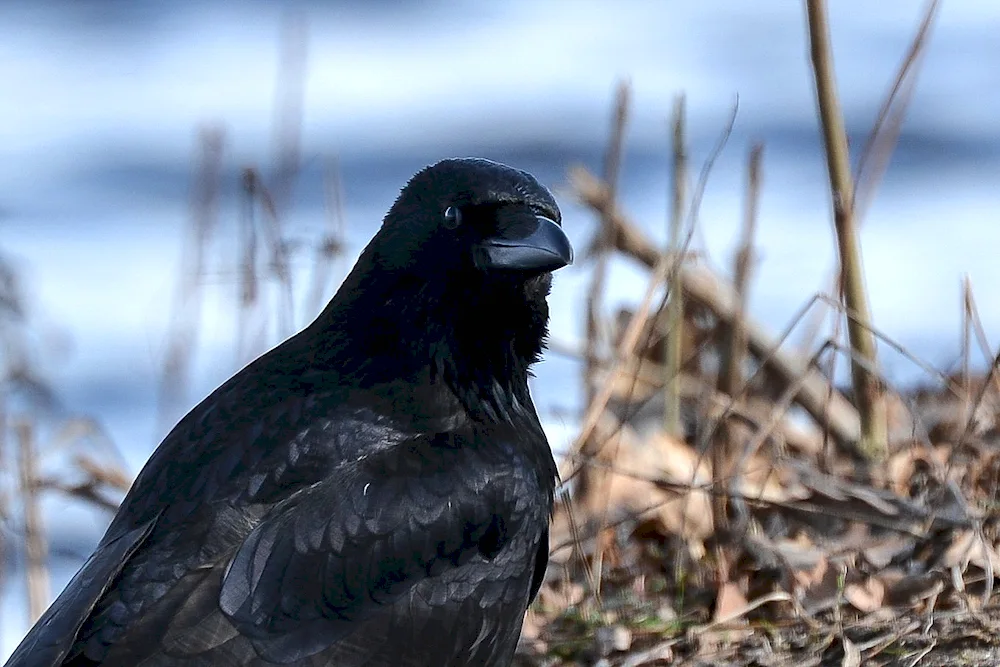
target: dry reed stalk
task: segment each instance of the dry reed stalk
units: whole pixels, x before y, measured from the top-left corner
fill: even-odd
[[[219,128],[204,128],[199,135],[199,157],[192,188],[190,222],[182,249],[181,264],[173,305],[159,390],[158,407],[158,429],[161,434],[173,424],[176,409],[183,403],[199,329],[206,263],[206,250],[217,226],[219,193],[225,135]]]
[[[942,380],[947,380],[947,375],[911,352],[904,346],[876,327],[870,327],[869,329],[874,337],[897,353],[904,357],[927,374]],[[833,309],[841,313],[845,313],[845,307],[841,301],[826,294],[817,294],[812,299],[824,302]],[[848,348],[845,353],[851,353]]]
[[[802,375],[808,375],[795,399],[822,428],[829,429],[834,440],[844,449],[851,450],[856,445],[860,431],[858,412],[839,391],[833,388],[832,399],[827,407],[827,395],[832,383],[819,372],[810,368],[799,356],[778,347],[784,335],[776,339],[764,327],[747,317],[743,322],[749,352],[755,356],[772,374],[786,386],[794,382]],[[687,297],[705,307],[722,322],[732,322],[737,311],[735,290],[705,267],[696,265],[683,265],[679,272],[679,282]],[[613,210],[609,218],[626,229],[613,235],[614,239],[628,239],[628,245],[616,245],[619,251],[651,269],[655,277],[657,269],[662,270],[663,256],[636,225],[621,210]],[[573,171],[571,180],[577,197],[586,204],[596,208],[608,208],[601,181],[581,167]],[[819,298],[810,301],[805,311]]]
[[[260,313],[261,289],[260,280],[257,273],[257,252],[258,244],[255,216],[259,176],[253,168],[247,168],[242,171],[241,188],[242,211],[238,220],[237,247],[238,255],[237,264],[238,286],[236,322],[237,322],[235,367],[240,367],[257,347],[264,323],[259,324],[254,320],[267,316]]]
[[[961,342],[960,356],[961,360],[961,385],[959,389],[963,406],[963,419],[971,419],[971,377],[970,368],[972,325],[972,312],[971,285],[966,274],[962,282]]]
[[[282,221],[276,201],[257,169],[250,167],[243,170],[243,213],[240,218],[239,251],[239,292],[237,320],[238,354],[237,365],[242,365],[248,357],[256,355],[267,345],[269,312],[264,302],[266,279],[261,276],[258,261],[261,237],[271,257],[267,265],[277,282],[276,333],[281,340],[290,336],[295,323],[293,281],[289,253],[289,245],[284,233]],[[258,203],[264,214],[259,224],[263,232],[262,236],[258,235],[258,219],[256,213]]]
[[[950,477],[954,463],[951,455],[961,450],[970,440],[977,420],[975,417],[990,390],[991,386],[1000,386],[1000,350],[992,358],[986,375],[968,406],[966,412],[967,416],[963,428],[948,457],[945,469],[945,479]],[[967,293],[967,297],[972,306],[973,317],[978,321],[978,313],[975,309],[975,304],[970,289]],[[985,342],[985,336],[982,336],[981,342]]]
[[[746,444],[741,456],[740,469],[755,455],[763,444],[775,433],[791,407],[797,394],[806,380],[807,376],[803,375],[787,386],[777,400],[773,402],[767,419],[757,430]],[[809,360],[809,366],[818,364],[820,359],[824,353],[835,348],[833,344],[829,343],[822,346]],[[837,355],[832,353],[829,357],[834,357]]]
[[[806,0],[813,72],[828,168],[844,295],[848,318],[848,335],[852,350],[851,366],[853,387],[861,421],[860,451],[871,461],[883,459],[887,453],[888,428],[884,391],[878,378],[868,367],[877,367],[877,355],[874,335],[871,331],[871,317],[864,285],[863,269],[853,210],[854,195],[846,132],[837,94],[825,0]]]
[[[664,338],[665,377],[664,386],[664,428],[667,433],[678,438],[682,437],[681,408],[679,381],[682,365],[684,330],[684,311],[683,292],[678,283],[677,274],[679,261],[673,270],[668,284],[669,294],[666,322],[667,334]],[[673,114],[672,171],[671,212],[669,220],[669,241],[668,252],[677,256],[681,249],[684,218],[687,176],[687,154],[685,140],[685,97],[679,94],[674,103]]]
[[[0,523],[6,523],[11,516],[12,492],[10,481],[6,473],[9,469],[7,463],[8,424],[7,415],[7,396],[5,391],[0,391]],[[5,539],[5,533],[0,530],[0,598],[1,600],[6,584],[7,561],[9,549]],[[0,627],[3,627],[3,605],[0,605]]]
[[[617,349],[614,365],[605,382],[587,408],[582,422],[581,429],[572,447],[574,453],[584,452],[613,393],[615,382],[624,374],[627,363],[635,354],[644,326],[649,320],[651,316],[653,298],[665,279],[673,260],[670,256],[664,256],[652,272],[643,298],[628,324]],[[568,482],[579,470],[575,470],[564,478]]]
[[[291,335],[295,323],[294,308],[294,294],[288,242],[284,234],[282,214],[276,201],[270,190],[258,174],[253,191],[257,198],[265,215],[262,220],[263,235],[271,258],[269,266],[278,283],[277,332],[279,339],[284,339]]]
[[[855,187],[853,206],[855,217],[860,223],[888,166],[899,136],[902,124],[913,93],[930,32],[936,18],[940,4],[940,0],[930,0],[920,25],[901,63],[893,84],[888,91],[878,113],[876,121],[862,148],[854,181]]]
[[[41,615],[49,604],[50,592],[50,580],[47,566],[48,548],[43,526],[38,494],[38,482],[37,457],[31,424],[26,421],[19,421],[14,427],[17,435],[19,450],[20,495],[24,513],[24,534],[26,557],[26,575],[29,622],[34,623]]]
[[[756,229],[761,183],[761,167],[763,148],[762,144],[755,144],[750,151],[748,159],[747,185],[743,224],[740,242],[734,263],[734,286],[738,303],[738,316],[731,325],[726,327],[726,344],[723,349],[719,386],[719,390],[734,396],[739,392],[741,381],[741,366],[746,345],[744,328],[742,322],[747,312],[748,286],[753,255],[752,244]]]
[[[820,469],[824,472],[831,472],[836,459],[833,444],[828,434],[824,432],[824,445],[818,463]],[[827,392],[825,404],[827,411],[834,398],[834,390],[833,381],[837,374],[837,364],[839,359],[837,354],[830,354],[825,365],[825,375],[832,381]],[[832,333],[830,339],[835,346],[841,343],[843,336],[843,318],[840,310],[831,306],[829,310],[831,315]],[[829,300],[841,304],[841,299],[835,299],[832,293]]]
[[[274,151],[275,171],[271,186],[276,212],[284,213],[289,205],[293,189],[301,168],[301,143],[305,87],[308,68],[308,27],[304,16],[297,12],[290,12],[285,18],[283,26],[275,92]]]
[[[904,118],[911,99],[930,30],[936,17],[939,0],[931,0],[912,42],[900,65],[893,84],[887,92],[872,129],[862,148],[854,179],[854,220],[859,227],[863,222],[864,216],[887,169],[896,145]],[[811,348],[818,334],[818,325],[803,338],[800,347],[805,350]],[[830,277],[831,291],[840,293],[842,289],[839,273]],[[817,313],[820,318],[826,313]]]
[[[601,357],[602,321],[601,309],[606,279],[608,257],[610,245],[609,231],[612,226],[606,215],[599,211],[598,222],[599,226],[589,251],[595,262],[585,304],[586,330],[586,340],[584,372],[585,405],[590,405],[596,396],[595,373]],[[611,130],[603,165],[604,178],[611,201],[616,199],[618,178],[620,171],[629,106],[630,88],[628,82],[624,81],[619,84],[616,95]]]
[[[598,228],[590,253],[596,259],[586,302],[586,319],[585,386],[587,405],[596,397],[595,391],[596,373],[602,355],[603,319],[601,312],[610,250],[609,235],[610,221],[600,214]],[[604,178],[612,202],[616,198],[618,181],[620,173],[629,108],[630,87],[627,81],[622,81],[617,88],[611,131],[604,161]],[[603,561],[603,549],[598,548],[589,577],[595,598],[600,602],[601,573]],[[610,490],[610,481],[605,477],[603,487],[595,491],[606,499]],[[602,529],[606,522],[607,513],[603,511],[600,518]]]
[[[316,248],[313,269],[311,274],[312,282],[306,304],[311,316],[320,312],[330,297],[330,289],[331,277],[335,269],[342,275],[347,267],[340,266],[343,260],[344,249],[346,245],[346,220],[342,179],[337,159],[332,157],[324,172],[324,188],[326,220],[327,229]]]
[[[966,275],[963,282],[966,284],[965,295],[967,301],[966,305],[970,318],[972,329],[975,334],[977,342],[984,359],[987,363],[991,363],[992,359],[992,348],[985,331],[979,312],[970,276]],[[994,384],[998,393],[1000,393],[1000,377],[994,377]]]
[[[703,399],[713,420],[727,412],[748,423],[762,424],[759,413],[752,404],[746,408],[733,404],[730,396],[712,389],[702,379],[689,374],[683,374],[679,384],[681,397],[688,400]],[[666,375],[663,365],[650,360],[645,360],[627,369],[626,383],[635,385],[650,396],[644,400],[655,400],[663,388],[663,382]],[[819,431],[812,433],[785,419],[774,427],[774,434],[794,450],[811,455],[818,455],[823,444]],[[583,360],[582,350],[554,339],[548,346],[548,352],[576,360]],[[612,370],[612,362],[605,360],[599,366],[603,374]],[[796,393],[801,389],[802,379],[795,383]],[[771,413],[769,405],[767,414]]]
[[[653,295],[669,274],[685,255],[692,236],[701,200],[714,164],[725,146],[732,131],[739,105],[734,105],[731,115],[717,142],[702,167],[692,198],[689,214],[688,230],[680,255],[652,250],[646,254],[653,259],[651,275],[644,298],[626,327],[618,347],[613,369],[592,402],[587,406],[580,433],[575,440],[573,449],[576,454],[588,443],[613,391],[615,384],[623,374],[630,358],[634,356],[645,323],[652,317],[650,311]],[[607,185],[591,175],[584,167],[571,169],[570,178],[579,199],[590,205],[587,199],[598,193],[596,204],[591,206],[607,220],[615,224],[623,219]],[[564,481],[574,478],[581,471],[578,466]],[[589,185],[596,185],[588,196],[582,192]],[[642,238],[642,233],[635,229],[632,236],[637,239]],[[661,312],[666,299],[666,295],[655,312]]]
[[[701,200],[713,167],[731,134],[738,108],[735,104],[732,114],[718,141],[704,163],[695,188],[689,213],[689,230],[679,253],[657,253],[657,264],[653,269],[647,291],[638,310],[634,313],[626,328],[618,347],[614,366],[601,388],[587,408],[582,428],[573,445],[574,469],[564,477],[564,484],[587,470],[588,463],[613,439],[617,445],[621,423],[602,442],[592,442],[592,436],[618,381],[633,358],[646,323],[652,318],[657,319],[663,311],[668,291],[657,308],[651,312],[652,300],[655,293],[671,272],[676,270],[674,265],[684,254],[690,242]],[[605,183],[601,183],[601,190],[607,197],[603,206],[594,209],[602,214],[602,221],[606,224],[614,220],[606,214],[616,209],[612,189]],[[592,577],[599,588],[601,582],[601,561],[604,547],[599,546]],[[585,473],[577,485],[577,494],[586,495],[594,491]],[[605,500],[600,521],[602,532],[606,522],[607,504]],[[605,486],[604,499],[609,498],[610,486]],[[647,346],[653,331],[651,327],[647,334]],[[600,589],[596,588],[594,593],[599,602]],[[604,475],[604,483],[610,483],[610,478]]]
[[[266,346],[268,339],[268,309],[263,308],[263,282],[259,273],[257,226],[259,221],[269,258],[267,268],[277,281],[276,334],[281,340],[291,335],[296,324],[294,293],[289,244],[284,233],[283,220],[290,203],[295,184],[301,173],[301,143],[304,100],[308,61],[308,31],[305,19],[301,14],[292,12],[287,16],[283,28],[275,98],[274,174],[267,183],[255,167],[247,167],[243,173],[244,211],[240,221],[239,298],[237,308],[237,367]],[[259,202],[263,217],[258,221],[254,209]]]
[[[749,275],[753,252],[752,247],[759,205],[762,146],[758,143],[751,148],[748,159],[746,199],[741,237],[735,260],[734,273],[734,283],[737,306],[732,322],[720,325],[723,331],[720,341],[720,370],[718,380],[718,390],[735,401],[742,391],[742,372],[747,343],[744,322],[747,309]],[[725,492],[728,484],[724,483],[739,474],[739,470],[732,470],[732,458],[735,446],[727,417],[718,421],[716,436],[712,446],[713,477],[720,493],[713,497],[713,509],[716,526],[724,526],[728,524],[727,513],[728,499]]]

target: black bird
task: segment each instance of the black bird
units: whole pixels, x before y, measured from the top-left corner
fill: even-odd
[[[483,159],[451,159],[422,170],[407,184],[339,291],[314,323],[237,373],[180,420],[145,465],[93,555],[21,643],[7,667],[87,666],[368,665],[509,665],[527,606],[538,591],[548,558],[548,526],[557,471],[528,390],[529,367],[540,357],[547,331],[550,272],[573,261],[553,196],[528,173]]]

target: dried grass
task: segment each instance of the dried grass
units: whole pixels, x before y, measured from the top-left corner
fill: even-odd
[[[760,148],[751,149],[746,216],[731,283],[676,247],[660,252],[626,212],[607,184],[580,166],[569,172],[574,196],[594,210],[620,260],[634,261],[650,270],[650,283],[636,312],[617,319],[617,352],[592,373],[601,387],[585,410],[581,432],[562,462],[570,483],[553,521],[550,573],[528,621],[518,660],[521,664],[878,665],[1000,664],[1000,607],[993,593],[1000,560],[1000,454],[996,450],[1000,388],[995,372],[1000,356],[992,352],[977,315],[971,285],[965,281],[962,297],[964,332],[961,374],[950,378],[919,359],[858,314],[864,293],[842,300],[818,293],[779,337],[751,320],[745,306],[760,172]],[[869,199],[889,159],[937,5],[932,2],[878,119],[857,177]],[[926,385],[912,391],[892,390],[881,375],[872,353],[876,338],[926,371]],[[845,356],[868,381],[884,386],[881,455],[870,447],[878,430],[868,391],[845,392],[833,383],[832,360]],[[790,350],[783,341],[816,304],[837,312],[829,338],[805,350]],[[823,4],[810,0],[818,86],[829,89],[833,75],[824,45]],[[661,397],[675,380],[680,410],[694,416],[695,431],[671,435],[661,411],[674,403]],[[666,320],[690,325],[676,377],[670,372],[663,344],[672,327]],[[850,177],[843,179],[845,160],[830,158],[833,201],[853,202]],[[668,320],[665,303],[653,298],[664,282],[684,293],[683,313]],[[819,92],[829,151],[836,152],[836,111]],[[984,376],[973,373],[973,340],[990,366]],[[838,342],[844,313],[852,330],[850,348]],[[854,213],[851,204],[835,207],[840,217]],[[873,452],[885,460],[877,469],[868,464]],[[804,431],[796,407],[812,419]],[[858,349],[858,331],[871,340]],[[854,233],[840,219],[837,232]],[[596,585],[601,596],[585,594]]]

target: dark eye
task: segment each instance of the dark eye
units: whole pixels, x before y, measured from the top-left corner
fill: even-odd
[[[462,215],[460,209],[453,206],[448,206],[444,212],[444,223],[447,228],[454,229],[460,225],[462,220]]]

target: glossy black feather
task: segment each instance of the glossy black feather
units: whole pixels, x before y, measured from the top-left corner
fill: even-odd
[[[484,160],[450,160],[423,171],[409,183],[338,293],[314,324],[243,369],[185,416],[157,449],[137,479],[94,555],[22,643],[7,667],[71,665],[506,665],[512,658],[524,612],[544,576],[556,468],[527,389],[529,365],[538,359],[546,333],[549,275],[481,271],[471,259],[474,245],[538,215],[558,221],[558,210],[549,193],[527,174]],[[443,224],[447,207],[461,207],[461,225]]]

